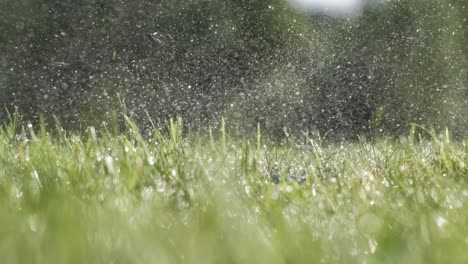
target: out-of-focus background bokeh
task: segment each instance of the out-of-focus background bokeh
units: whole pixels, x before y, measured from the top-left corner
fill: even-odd
[[[86,126],[108,126],[110,122],[122,123],[121,112],[126,111],[143,129],[150,128],[148,114],[157,123],[162,123],[170,117],[181,117],[190,129],[202,129],[218,125],[223,115],[233,131],[242,134],[260,124],[264,132],[274,137],[317,132],[332,138],[347,139],[363,135],[397,135],[408,132],[408,124],[415,123],[437,130],[449,128],[456,137],[466,135],[468,100],[468,2],[463,0],[363,0],[331,1],[309,0],[213,0],[209,1],[193,0],[125,1],[103,0],[2,0],[0,4],[0,106],[12,112],[16,109],[34,124],[43,116],[50,125],[58,121],[68,130]],[[5,121],[8,111],[1,111],[0,119]]]

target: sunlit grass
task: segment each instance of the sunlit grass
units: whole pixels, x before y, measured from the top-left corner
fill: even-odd
[[[79,136],[59,130],[47,132],[44,127],[35,130],[20,125],[18,120],[12,120],[0,132],[0,254],[2,263],[465,263],[468,259],[468,147],[466,142],[452,142],[447,134],[430,140],[419,139],[412,128],[406,141],[386,139],[340,144],[327,144],[311,138],[306,144],[277,146],[262,142],[260,132],[254,141],[230,139],[222,124],[221,132],[214,130],[205,139],[183,134],[180,122],[170,122],[167,133],[156,131],[150,138],[142,139],[136,126],[128,119],[128,132],[112,135],[89,128]],[[280,183],[275,185],[271,180],[272,173],[279,175]],[[304,184],[299,184],[290,177],[306,177]]]

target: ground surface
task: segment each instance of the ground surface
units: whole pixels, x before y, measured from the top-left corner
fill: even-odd
[[[464,141],[452,142],[446,135],[416,142],[411,134],[404,142],[384,139],[368,143],[326,144],[314,139],[303,145],[266,146],[260,141],[231,140],[224,134],[215,133],[215,139],[199,139],[182,136],[178,126],[173,123],[166,136],[157,133],[152,139],[142,140],[134,127],[126,134],[100,136],[92,129],[88,129],[86,136],[75,136],[58,131],[52,137],[44,130],[21,129],[12,125],[2,128],[0,135],[0,254],[2,263],[413,263],[468,263],[468,146]],[[280,184],[273,184],[272,178],[279,177]],[[306,180],[301,184],[296,183],[302,176]]]

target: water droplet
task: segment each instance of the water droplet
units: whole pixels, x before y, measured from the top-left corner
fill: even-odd
[[[28,218],[28,225],[31,231],[33,232],[37,232],[38,230],[38,220],[36,215],[30,215]]]
[[[155,164],[155,160],[154,156],[149,156],[147,159],[147,160],[149,164],[149,165],[153,166]]]
[[[37,185],[37,187],[42,188],[42,184],[37,171],[35,169],[31,174],[31,175],[33,179]]]
[[[115,171],[113,162],[113,158],[110,156],[106,156],[105,159],[105,163],[108,170],[110,174],[115,174]]]
[[[249,185],[245,185],[245,188],[244,189],[246,194],[249,195],[250,195],[251,191],[251,187]]]
[[[440,228],[444,228],[448,223],[448,221],[444,218],[441,216],[437,216],[435,219],[436,225]]]
[[[376,240],[372,238],[369,238],[368,241],[368,243],[371,255],[372,254],[374,254],[377,248],[378,244]]]

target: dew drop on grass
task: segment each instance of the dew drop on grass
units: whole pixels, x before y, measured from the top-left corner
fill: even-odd
[[[249,196],[250,196],[251,192],[251,187],[249,185],[245,185],[244,189],[246,194]]]
[[[13,185],[11,189],[11,193],[17,198],[19,199],[23,197],[23,193],[20,188],[19,188],[15,185]]]
[[[367,183],[364,184],[364,188],[368,193],[371,189],[371,186]]]
[[[42,188],[42,184],[38,174],[37,170],[34,170],[31,174],[32,177],[38,188]]]
[[[99,152],[96,152],[96,159],[98,162],[102,161],[103,156],[102,156],[101,152],[97,151]]]
[[[468,189],[464,189],[466,190],[463,190],[463,196],[468,197]]]
[[[389,188],[387,187],[390,187],[390,184],[386,178],[385,177],[382,181],[382,183],[385,187]]]
[[[370,254],[374,254],[377,248],[378,244],[376,240],[372,238],[369,238],[368,241],[369,248],[370,252]]]
[[[454,195],[452,194],[448,194],[445,199],[444,203],[443,203],[446,208],[448,208],[452,209],[456,208],[458,209],[463,207],[463,202]]]
[[[444,218],[441,216],[436,216],[435,219],[436,225],[440,228],[442,229],[443,228],[448,224],[448,221]]]
[[[154,155],[153,157],[152,155],[148,157],[147,160],[148,164],[152,166],[155,164],[155,160]]]
[[[110,156],[106,156],[105,159],[105,163],[108,170],[110,174],[114,174],[115,172],[115,170],[113,162],[113,158]]]
[[[38,231],[38,220],[36,215],[30,215],[28,218],[28,225],[31,231],[35,233]]]
[[[85,159],[84,155],[80,153],[78,156],[78,161],[80,164],[84,164],[86,160]]]

